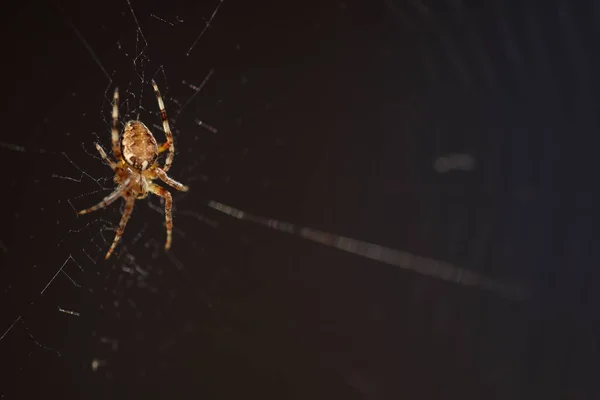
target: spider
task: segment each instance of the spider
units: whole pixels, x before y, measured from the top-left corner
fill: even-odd
[[[156,95],[166,139],[165,143],[158,145],[155,138],[145,124],[138,120],[131,120],[126,122],[120,142],[118,128],[118,103],[119,99],[118,88],[114,91],[112,114],[112,150],[117,162],[111,160],[100,145],[96,142],[96,148],[102,158],[111,168],[115,172],[114,181],[119,185],[116,189],[97,204],[89,208],[79,211],[78,214],[86,214],[108,206],[120,197],[125,199],[125,207],[117,231],[111,246],[106,254],[105,259],[109,258],[116,246],[132,213],[135,200],[146,198],[150,192],[165,199],[166,239],[165,250],[170,249],[172,238],[172,198],[171,193],[162,187],[153,183],[154,179],[159,179],[168,185],[180,191],[187,191],[188,187],[169,177],[167,173],[172,164],[174,156],[174,143],[163,101],[156,83],[152,79],[152,85]],[[160,168],[157,161],[159,154],[168,151],[164,166]]]

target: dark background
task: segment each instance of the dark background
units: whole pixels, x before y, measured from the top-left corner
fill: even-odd
[[[3,55],[1,163],[3,172],[0,241],[0,302],[6,306],[0,315],[0,398],[92,398],[439,399],[598,399],[600,311],[598,254],[597,131],[600,8],[592,1],[518,1],[414,0],[274,2],[225,0],[206,31],[186,56],[219,2],[132,2],[137,24],[126,0],[97,2],[18,2],[2,10]],[[109,149],[110,98],[115,86],[121,87],[121,119],[140,118],[161,138],[156,102],[148,82],[153,76],[161,87],[175,135],[177,153],[170,175],[192,187],[190,193],[174,193],[175,243],[166,255],[160,200],[139,201],[113,259],[103,261],[121,212],[118,205],[78,218],[75,211],[96,203],[112,189],[110,170],[96,157],[94,141]],[[246,211],[447,261],[493,278],[520,282],[533,292],[527,301],[510,301],[484,291],[426,277],[222,215],[206,207],[208,200],[220,201]],[[473,170],[435,171],[434,160],[452,153],[469,154],[476,162]],[[212,70],[209,80],[196,97],[189,85],[199,85]],[[196,124],[199,119],[219,129],[216,135]]]

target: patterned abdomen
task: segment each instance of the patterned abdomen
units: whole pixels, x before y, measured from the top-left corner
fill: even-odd
[[[124,158],[127,163],[136,169],[142,171],[153,165],[157,158],[158,154],[158,149],[156,140],[146,126],[141,121],[130,121],[125,124],[121,142],[122,153]]]

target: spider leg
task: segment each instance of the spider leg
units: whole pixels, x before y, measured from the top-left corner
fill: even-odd
[[[172,197],[170,192],[163,188],[152,183],[149,187],[149,191],[165,199],[165,217],[167,236],[165,246],[165,250],[168,250],[170,248],[172,239],[172,229],[173,225],[172,218]]]
[[[136,198],[133,196],[127,197],[126,202],[125,208],[122,215],[115,237],[111,246],[106,255],[105,254],[105,259],[108,259],[114,250],[121,237],[123,233],[127,223],[132,213],[134,205]]]
[[[111,133],[113,154],[118,161],[122,161],[122,156],[121,149],[119,141],[118,118],[119,114],[118,110],[119,98],[118,88],[115,88],[113,100],[112,119],[112,128]]]
[[[169,126],[168,119],[165,109],[163,100],[160,93],[156,82],[152,79],[152,83],[157,99],[158,103],[164,131],[166,138],[166,142],[160,145],[158,150],[159,154],[164,152],[168,150],[169,152],[165,161],[164,170],[165,172],[169,170],[173,161],[174,155],[174,145],[172,133]]]
[[[110,166],[112,170],[115,170],[117,164],[111,160],[110,159],[107,155],[103,148],[97,143],[95,144],[96,148],[100,154],[100,155],[106,164]]]
[[[155,170],[156,175],[165,183],[174,188],[180,191],[188,191],[189,187],[179,182],[168,176],[164,170],[160,168],[156,167]]]
[[[129,185],[131,181],[131,178],[127,178],[123,184],[97,204],[89,208],[82,210],[77,213],[80,215],[89,213],[108,206],[125,193],[129,189]]]

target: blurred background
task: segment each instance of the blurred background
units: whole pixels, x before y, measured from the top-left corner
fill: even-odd
[[[598,399],[600,313],[597,165],[599,35],[600,5],[592,1],[434,0],[262,1],[216,0],[159,2],[132,0],[58,3],[26,0],[3,7],[3,124],[0,140],[2,175],[0,222],[0,326],[0,398],[154,399],[236,399],[247,396],[270,399]],[[164,138],[150,79],[160,86],[175,139],[176,153],[170,176],[190,186],[189,193],[174,192],[174,233],[172,249],[165,254],[163,204],[155,195],[137,202],[120,244],[109,261],[103,260],[122,212],[122,202],[78,218],[76,211],[91,206],[114,189],[111,171],[96,154],[95,142],[110,150],[111,93],[119,86],[121,122],[140,118],[161,142]],[[518,299],[370,259],[224,214],[208,206],[213,200],[250,213],[371,243],[453,265],[494,282],[510,282],[528,293]]]

